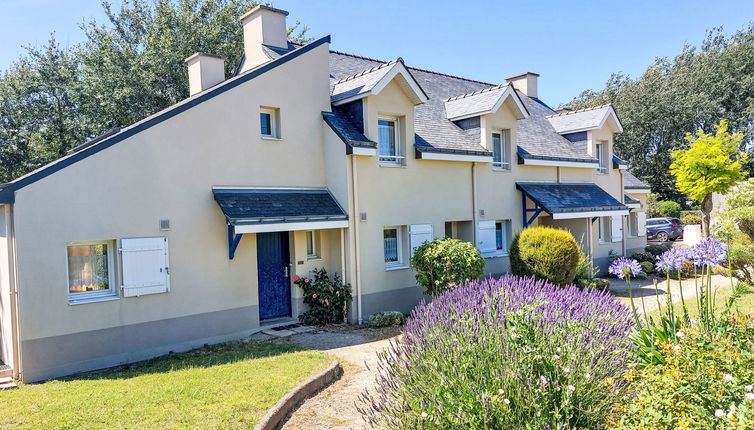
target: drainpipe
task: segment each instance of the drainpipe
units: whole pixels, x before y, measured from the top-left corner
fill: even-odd
[[[360,271],[360,265],[359,228],[358,195],[357,189],[358,185],[356,164],[355,161],[355,156],[351,155],[352,187],[353,214],[354,230],[354,253],[353,251],[355,262],[355,283],[357,295],[357,316],[358,324],[361,325],[363,321],[362,314],[362,295]]]
[[[477,196],[475,172],[476,170],[476,162],[472,162],[471,171],[472,198],[472,231],[473,243],[474,247],[477,247],[478,240],[477,237]]]
[[[345,228],[340,228],[340,233],[341,267],[341,272],[343,283],[345,284],[346,275],[346,271],[345,248],[346,250],[345,241]],[[347,322],[347,315],[344,315],[344,321],[342,322]]]
[[[622,222],[623,231],[622,238],[622,254],[625,258],[627,250],[628,220],[628,216],[621,216]],[[625,206],[625,201],[624,182],[624,175],[622,170],[618,169],[620,180],[620,189],[621,201]]]
[[[16,275],[16,251],[14,217],[14,205],[8,205],[6,215],[8,226],[8,235],[10,240],[8,246],[9,260],[9,277],[11,324],[13,352],[13,361],[12,366],[14,379],[21,379],[21,344],[19,308],[18,289]]]

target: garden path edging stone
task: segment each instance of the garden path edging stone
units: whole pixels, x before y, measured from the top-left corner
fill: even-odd
[[[326,387],[339,378],[343,374],[343,370],[338,360],[335,360],[322,372],[310,378],[290,391],[274,405],[254,428],[254,430],[272,430],[278,428],[283,422],[290,412],[294,411],[295,407],[309,397]]]

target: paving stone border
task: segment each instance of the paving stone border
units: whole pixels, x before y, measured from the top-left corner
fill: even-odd
[[[290,391],[274,405],[254,428],[254,430],[270,430],[277,429],[290,412],[300,403],[338,379],[342,375],[343,371],[339,361],[335,360],[323,371],[304,382]]]

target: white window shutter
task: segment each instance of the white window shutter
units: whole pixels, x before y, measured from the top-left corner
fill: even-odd
[[[433,228],[432,224],[418,224],[409,226],[410,246],[410,255],[413,256],[415,249],[420,246],[426,242],[431,242],[433,239]]]
[[[623,237],[623,216],[617,215],[619,216],[611,216],[611,242],[617,242],[622,241]]]
[[[166,237],[155,237],[153,238],[130,238],[121,240],[121,252],[123,283],[122,288],[124,297],[128,297],[169,292],[169,274],[168,241]]]
[[[478,221],[478,245],[477,247],[480,253],[493,253],[497,251],[497,246],[495,224],[495,220]]]
[[[646,213],[644,212],[638,212],[637,214],[638,236],[645,236],[646,234]]]

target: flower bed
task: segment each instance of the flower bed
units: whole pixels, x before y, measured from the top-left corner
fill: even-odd
[[[598,428],[604,425],[614,405],[622,399],[627,383],[622,377],[633,357],[627,337],[633,323],[629,309],[607,293],[570,287],[561,287],[531,278],[505,276],[500,279],[469,283],[416,308],[406,323],[402,336],[380,355],[378,389],[363,396],[367,406],[364,411],[373,424],[391,428]]]

